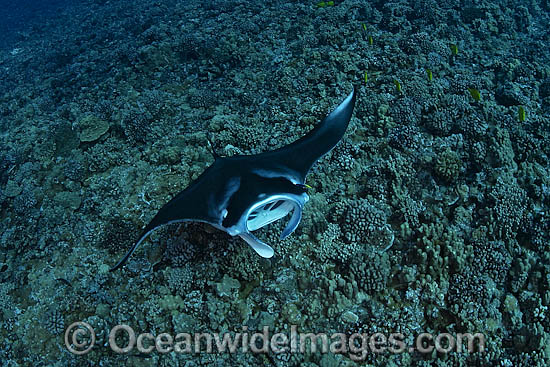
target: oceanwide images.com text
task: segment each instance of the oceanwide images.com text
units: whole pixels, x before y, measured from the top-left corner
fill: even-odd
[[[408,352],[431,353],[435,351],[439,353],[459,352],[480,353],[485,352],[485,336],[480,333],[459,333],[455,334],[445,333],[438,334],[422,333],[416,336],[411,346],[406,343],[407,338],[402,333],[375,333],[371,334],[357,333],[350,334],[340,333],[309,333],[299,332],[297,325],[291,325],[289,333],[278,332],[273,334],[268,326],[264,326],[261,332],[253,332],[245,326],[238,332],[212,333],[179,333],[175,335],[164,333],[154,335],[150,333],[136,333],[130,326],[122,324],[114,326],[110,331],[108,339],[101,347],[111,348],[114,352],[124,354],[136,350],[141,353],[248,353],[325,353],[344,354],[357,361],[364,360],[369,353],[399,353]],[[90,352],[96,343],[95,330],[86,322],[75,322],[68,327],[64,335],[65,345],[70,352],[81,355]]]

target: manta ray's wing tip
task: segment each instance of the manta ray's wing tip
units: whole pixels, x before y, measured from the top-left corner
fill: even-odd
[[[357,88],[354,86],[352,86],[352,90],[344,100],[341,104],[342,108],[343,107],[351,106],[351,109],[352,111],[355,104],[355,102],[357,95]]]

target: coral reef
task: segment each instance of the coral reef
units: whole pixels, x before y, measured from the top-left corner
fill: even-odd
[[[141,0],[130,2],[87,0],[36,11],[43,16],[17,24],[0,43],[0,367],[45,365],[58,366],[296,366],[319,367],[373,365],[398,366],[549,366],[550,362],[550,81],[548,37],[550,4],[546,1],[355,0],[298,2]],[[309,197],[299,229],[281,242],[282,220],[258,231],[257,235],[275,248],[276,257],[261,259],[244,242],[202,224],[171,225],[150,235],[121,272],[107,271],[125,253],[161,205],[199,176],[212,160],[212,148],[220,155],[252,154],[284,146],[310,130],[354,85],[360,95],[344,140],[313,167],[307,179]],[[357,360],[358,353],[136,353],[118,354],[108,350],[108,333],[118,322],[151,334],[187,332],[236,333],[246,327],[248,331],[289,332],[292,324],[309,333],[402,333],[408,346],[419,333],[484,333],[486,352],[370,353]],[[62,338],[66,328],[77,320],[86,322],[95,329],[96,347],[83,357],[70,354]],[[2,34],[15,19],[12,5],[0,9]]]

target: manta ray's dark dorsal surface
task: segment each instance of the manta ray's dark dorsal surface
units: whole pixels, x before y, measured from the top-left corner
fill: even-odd
[[[110,271],[121,268],[142,241],[153,231],[166,224],[188,221],[206,222],[233,236],[238,235],[246,241],[259,255],[269,258],[275,253],[272,248],[255,237],[251,232],[283,217],[293,211],[292,217],[281,235],[281,239],[291,234],[300,222],[303,207],[308,198],[304,179],[314,163],[333,148],[342,138],[348,126],[355,105],[356,93],[354,89],[337,108],[328,115],[310,132],[298,140],[279,149],[255,155],[242,155],[230,157],[216,157],[214,163],[183,191],[178,194],[162,207],[143,231],[140,237],[127,253]]]

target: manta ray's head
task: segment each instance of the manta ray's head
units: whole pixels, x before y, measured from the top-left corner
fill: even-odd
[[[284,239],[296,229],[301,219],[304,205],[309,198],[306,192],[306,185],[293,183],[285,178],[270,178],[271,188],[278,186],[279,190],[254,192],[251,187],[244,188],[235,193],[234,201],[227,208],[226,215],[222,223],[223,229],[231,235],[238,235],[242,238],[262,257],[269,258],[274,255],[274,250],[251,233],[276,221],[283,219],[292,212],[292,214],[285,228],[279,238]],[[262,181],[262,178],[257,177],[255,182]]]

